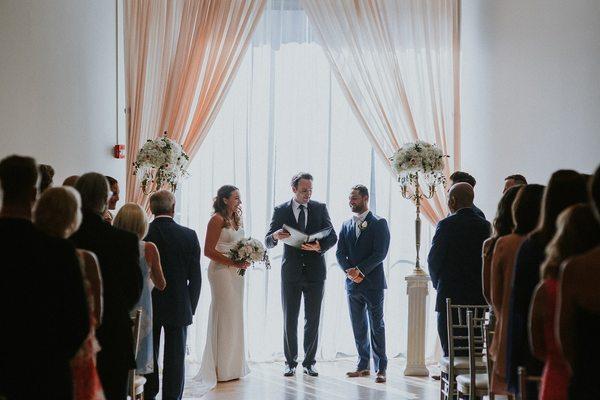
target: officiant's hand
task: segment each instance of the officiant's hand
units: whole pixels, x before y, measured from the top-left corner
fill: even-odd
[[[279,240],[288,238],[289,236],[290,238],[290,233],[284,229],[279,229],[279,230],[273,233],[272,235],[275,240]]]
[[[321,251],[321,247],[319,241],[313,241],[315,242],[306,243],[302,244],[301,250],[310,251],[319,252]]]

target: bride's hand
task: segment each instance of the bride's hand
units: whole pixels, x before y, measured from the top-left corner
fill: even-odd
[[[248,262],[244,262],[242,263],[235,263],[233,266],[240,269],[244,269],[244,270],[249,268],[251,264]]]

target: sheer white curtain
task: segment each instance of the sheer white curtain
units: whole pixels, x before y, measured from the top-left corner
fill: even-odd
[[[315,177],[313,199],[327,202],[336,232],[350,213],[347,201],[350,187],[358,183],[366,184],[371,189],[371,210],[389,220],[392,242],[385,265],[389,288],[386,294],[385,313],[388,357],[403,355],[406,350],[407,297],[404,277],[412,271],[414,259],[414,207],[401,197],[397,185],[386,166],[374,153],[332,73],[329,62],[313,36],[306,15],[296,1],[269,1],[251,45],[212,129],[191,165],[190,178],[183,183],[179,194],[178,215],[182,223],[196,230],[203,244],[206,225],[211,215],[213,195],[222,184],[234,184],[241,189],[246,234],[263,240],[274,206],[291,198],[290,177],[298,171],[308,171]],[[273,268],[267,272],[262,265],[247,272],[245,310],[248,357],[253,361],[283,360],[283,331],[280,295],[280,268],[282,245],[270,252]],[[330,360],[340,356],[356,354],[344,288],[344,275],[336,264],[335,248],[326,253],[328,270],[320,331],[319,360]],[[207,258],[202,259],[204,279],[201,296],[194,322],[188,333],[189,360],[200,361],[205,342],[207,317],[210,300],[210,288],[206,279]],[[436,334],[431,295],[428,322],[428,353],[433,354]],[[430,230],[427,225],[423,237],[422,257],[427,254]],[[299,326],[299,343],[302,343],[302,320]]]

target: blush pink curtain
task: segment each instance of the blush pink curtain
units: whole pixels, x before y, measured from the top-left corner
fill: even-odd
[[[157,138],[166,131],[169,137],[181,144],[190,157],[194,156],[205,138],[218,112],[247,49],[256,26],[264,10],[266,0],[124,0],[125,79],[128,119],[126,199],[144,205],[148,202],[133,172],[132,164],[140,147],[149,139]]]
[[[459,30],[460,0],[300,0],[326,54],[342,90],[379,157],[386,161],[391,173],[395,174],[389,159],[403,143],[419,139],[438,144],[448,154],[455,170],[459,168],[460,156],[460,64],[460,43]],[[445,191],[439,186],[437,194],[421,206],[425,217],[434,224],[447,215]],[[444,173],[448,176],[450,166],[447,160]]]

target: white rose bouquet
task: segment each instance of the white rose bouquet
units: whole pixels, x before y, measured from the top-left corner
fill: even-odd
[[[229,250],[229,256],[233,261],[241,263],[247,262],[253,265],[255,262],[264,262],[266,269],[270,269],[270,264],[267,252],[265,248],[261,242],[252,238],[242,238]],[[245,269],[238,269],[238,274],[242,277],[245,273]]]
[[[445,184],[446,180],[443,170],[443,159],[448,156],[443,154],[442,150],[435,145],[422,141],[404,143],[401,148],[391,157],[392,164],[398,176],[398,181],[404,186],[414,182],[420,172],[425,180],[434,185],[442,183]]]
[[[148,188],[154,186],[157,190],[166,185],[170,190],[174,192],[180,179],[188,175],[187,170],[189,162],[189,157],[183,150],[181,145],[168,138],[165,131],[165,135],[157,139],[147,141],[139,151],[136,160],[133,164],[134,168],[134,174],[141,176],[141,186],[144,193],[148,194]]]

